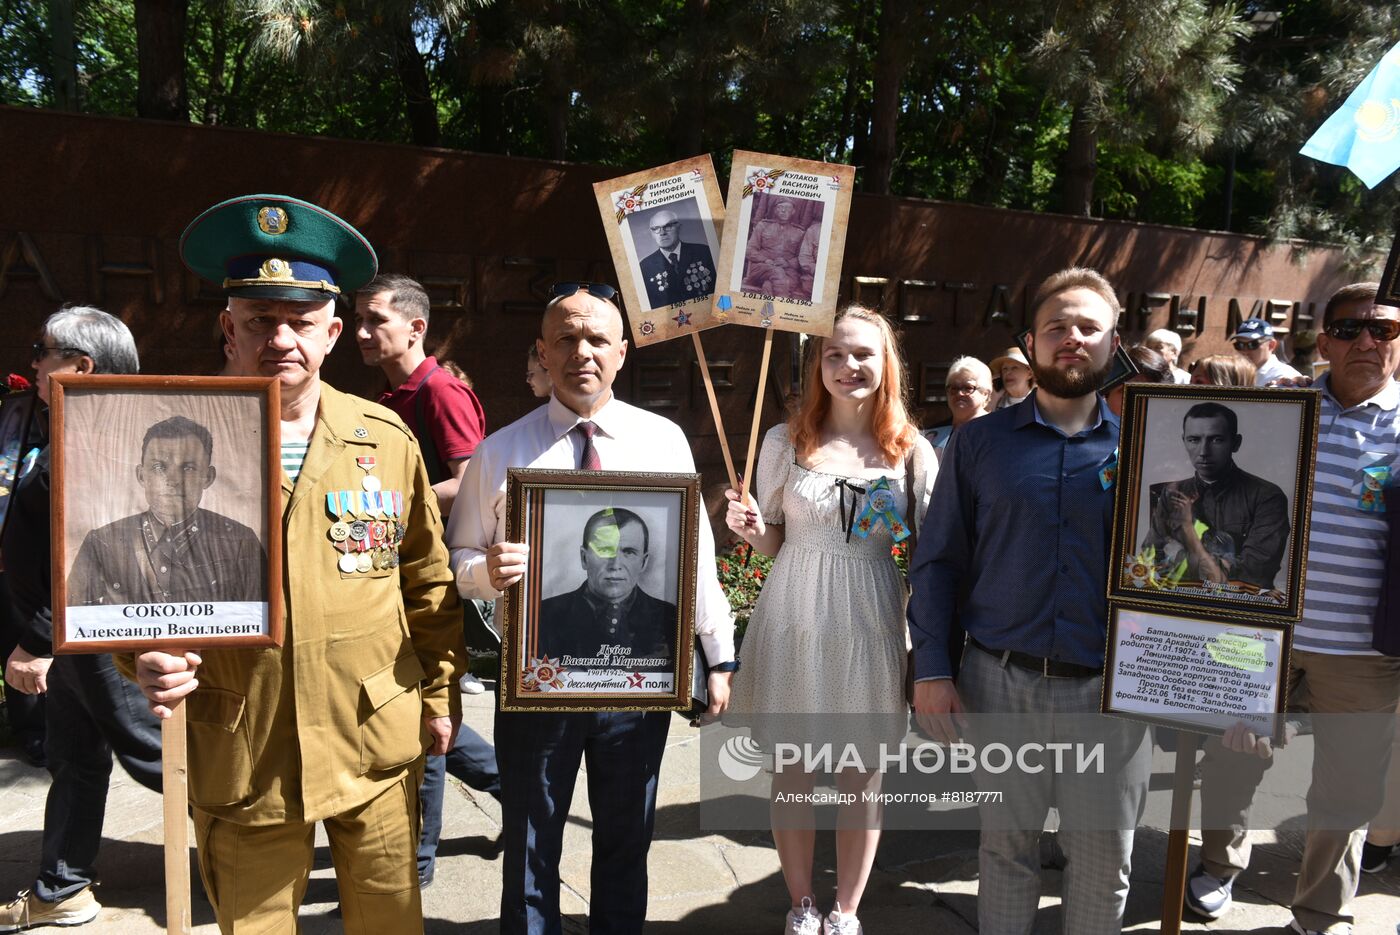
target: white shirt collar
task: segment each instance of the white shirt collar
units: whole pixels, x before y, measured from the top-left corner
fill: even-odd
[[[614,393],[599,411],[589,420],[584,419],[563,404],[553,393],[548,404],[548,420],[556,440],[565,436],[583,421],[592,421],[604,436],[615,439],[618,435],[616,422],[623,417],[622,410],[623,406]]]

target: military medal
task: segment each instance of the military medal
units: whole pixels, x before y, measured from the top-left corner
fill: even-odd
[[[339,570],[344,573],[349,574],[355,573],[357,569],[357,561],[355,556],[350,553],[349,548],[349,544],[347,541],[344,545],[344,554],[341,555],[337,562]]]
[[[362,543],[367,539],[369,525],[366,521],[358,519],[349,524],[349,537],[357,543]]]
[[[350,536],[350,528],[348,524],[342,521],[338,521],[330,527],[329,534],[331,539],[336,542],[343,542]]]
[[[361,483],[363,490],[371,493],[379,491],[382,486],[380,480],[371,474],[377,463],[377,459],[373,456],[360,456],[355,459],[357,464],[366,474]]]
[[[367,552],[361,552],[356,559],[356,570],[362,573],[366,573],[372,570],[373,566],[373,561],[371,555]]]

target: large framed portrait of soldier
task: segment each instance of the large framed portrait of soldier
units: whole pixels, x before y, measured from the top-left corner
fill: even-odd
[[[1298,619],[1301,615],[1319,407],[1316,390],[1297,389],[1129,384],[1125,387],[1108,597],[1173,608],[1256,618]]]
[[[694,604],[701,499],[698,474],[638,473],[512,469],[508,472],[507,539],[529,546],[528,570],[521,581],[504,592],[500,705],[503,710],[686,710],[691,706]]]
[[[627,312],[634,344],[642,347],[723,324],[711,314],[724,206],[710,156],[704,155],[593,184]]]
[[[53,613],[55,653],[111,652],[281,645],[283,628],[281,573],[281,480],[278,385],[274,378],[250,378],[59,374],[52,377],[51,437]]]

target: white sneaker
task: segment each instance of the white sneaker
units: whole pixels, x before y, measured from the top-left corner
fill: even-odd
[[[1232,904],[1233,878],[1225,879],[1214,876],[1198,865],[1188,880],[1184,901],[1187,907],[1197,914],[1209,920],[1217,920],[1228,911]]]
[[[815,910],[812,897],[803,897],[799,907],[791,909],[787,915],[784,935],[822,935],[822,922],[820,914]]]
[[[473,695],[482,694],[485,690],[485,685],[477,677],[469,672],[460,679],[460,689],[464,694]]]
[[[823,931],[824,935],[863,935],[863,929],[857,917],[852,914],[841,914],[840,905],[838,901],[832,911],[825,919]]]

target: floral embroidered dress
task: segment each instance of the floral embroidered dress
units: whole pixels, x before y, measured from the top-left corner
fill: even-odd
[[[912,489],[916,515],[914,529],[920,534],[938,466],[931,447],[921,435],[907,461],[891,469],[850,478],[798,466],[785,424],[768,431],[760,453],[755,493],[765,524],[783,524],[786,535],[756,605],[745,636],[726,723],[746,725],[760,745],[770,748],[775,741],[802,742],[849,741],[868,751],[881,742],[894,745],[903,737],[907,724],[905,677],[909,642],[905,613],[907,588],[891,553],[893,539],[886,523],[874,522],[866,539],[848,527],[858,524],[869,499],[864,491],[882,476],[888,479],[896,514],[908,523]]]

